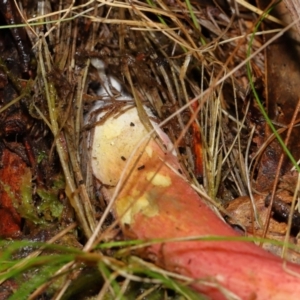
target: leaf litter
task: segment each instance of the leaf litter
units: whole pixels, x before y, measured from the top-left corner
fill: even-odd
[[[1,202],[6,196],[10,202],[1,216],[17,217],[9,231],[1,228],[1,236],[28,241],[28,246],[2,241],[3,261],[9,259],[16,264],[16,273],[11,272],[9,264],[2,269],[1,282],[11,283],[11,290],[21,289],[13,297],[25,295],[32,299],[44,296],[56,299],[77,295],[86,300],[85,284],[96,298],[104,299],[149,297],[147,299],[184,297],[191,300],[198,297],[182,283],[190,280],[160,269],[137,258],[130,253],[131,241],[117,242],[124,239],[108,207],[98,182],[93,175],[91,163],[91,142],[95,125],[114,115],[121,114],[125,105],[115,100],[122,96],[126,105],[136,105],[143,124],[148,131],[152,131],[151,118],[155,119],[172,141],[181,164],[181,171],[200,194],[234,226],[247,235],[260,236],[265,221],[266,200],[271,191],[281,149],[278,145],[275,152],[268,145],[273,138],[249,87],[249,80],[254,82],[255,88],[268,111],[277,105],[278,120],[271,114],[271,119],[281,132],[287,131],[279,123],[288,126],[291,116],[283,120],[282,115],[289,114],[285,105],[265,96],[270,79],[266,82],[264,74],[271,75],[273,70],[265,69],[264,44],[263,32],[259,31],[250,46],[252,53],[258,51],[250,61],[252,78],[248,78],[246,70],[247,49],[256,21],[264,14],[255,7],[256,17],[242,1],[232,6],[213,2],[181,1],[114,2],[96,1],[29,1],[8,1],[9,5],[1,4],[2,23],[10,26],[2,29],[2,51],[0,66],[1,108],[1,155],[20,160],[14,179],[22,189],[22,182],[28,182],[26,191],[21,192],[5,181],[8,175],[1,176]],[[291,234],[289,242],[297,242],[298,227],[288,221],[289,216],[297,198],[297,175],[289,160],[285,159],[275,196],[279,209],[269,212],[271,233],[262,237],[284,241],[284,234]],[[40,268],[40,273],[29,267],[19,267],[26,254],[40,248],[34,258],[53,256],[50,266]],[[271,29],[262,27],[267,37],[283,29],[270,16],[266,16],[272,23]],[[97,59],[103,63],[106,75],[101,76],[90,62]],[[97,280],[86,283],[83,279],[91,273]],[[148,107],[154,116],[149,118],[143,109],[143,104]],[[117,256],[118,249],[129,249],[127,255]],[[96,107],[100,100],[107,102],[107,107]],[[114,86],[113,79],[121,85],[122,92]],[[107,244],[112,246],[98,250],[96,246]],[[33,283],[26,290],[24,279]],[[293,141],[287,148],[297,147],[297,141]],[[136,255],[142,256],[143,243]],[[278,243],[263,243],[272,248]],[[51,242],[62,245],[63,249],[59,249]],[[81,253],[73,256],[74,248]],[[72,284],[70,278],[76,278],[76,284]],[[96,119],[100,112],[103,116],[101,120]],[[266,178],[262,187],[261,175]],[[54,262],[57,253],[61,259]],[[281,249],[272,250],[280,255]],[[21,27],[14,26],[22,23],[27,26]],[[130,101],[125,95],[133,95]],[[27,273],[22,280],[23,269]],[[292,152],[297,160],[297,151]],[[48,242],[41,245],[34,242]],[[33,266],[40,263],[33,260]]]

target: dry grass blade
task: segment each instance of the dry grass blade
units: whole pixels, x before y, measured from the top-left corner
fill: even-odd
[[[90,236],[93,230],[95,222],[92,217],[86,218],[93,213],[91,207],[86,216],[83,212],[91,206],[88,205],[83,206],[81,201],[79,199],[75,186],[74,178],[70,171],[68,164],[68,156],[65,139],[63,133],[59,129],[58,120],[59,118],[58,113],[56,106],[56,92],[54,88],[53,83],[49,82],[46,76],[46,69],[49,74],[52,70],[50,63],[49,53],[47,48],[46,43],[43,37],[40,42],[39,49],[39,54],[40,68],[43,82],[41,83],[45,92],[46,97],[48,104],[50,122],[51,126],[51,130],[55,138],[56,142],[56,148],[58,153],[60,157],[60,161],[62,166],[67,183],[66,192],[76,212],[85,233]],[[68,152],[72,154],[72,152],[69,146]],[[45,67],[44,61],[49,62]]]

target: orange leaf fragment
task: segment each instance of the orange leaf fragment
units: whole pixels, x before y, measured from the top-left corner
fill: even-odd
[[[19,214],[16,210],[14,206],[12,197],[17,200],[21,202],[21,193],[20,189],[22,177],[27,167],[25,162],[16,154],[4,148],[1,158],[1,162],[2,166],[0,169],[0,220],[1,218],[0,227],[0,236],[3,237],[9,238],[17,237],[21,234],[20,230],[21,222],[21,218]]]

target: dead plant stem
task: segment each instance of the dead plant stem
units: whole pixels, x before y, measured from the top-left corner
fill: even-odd
[[[59,155],[63,171],[65,176],[66,182],[66,193],[72,206],[76,212],[76,214],[85,233],[87,237],[91,237],[93,230],[93,224],[88,224],[86,217],[84,214],[85,209],[83,208],[76,189],[74,180],[71,174],[68,164],[67,165],[68,158],[66,153],[64,136],[59,130],[57,119],[57,113],[55,107],[55,95],[56,95],[54,86],[52,84],[48,84],[46,77],[46,72],[44,62],[44,58],[42,54],[42,47],[46,53],[47,53],[46,41],[43,36],[39,44],[39,59],[41,71],[45,88],[45,92],[48,105],[51,128],[54,135],[58,155]],[[50,61],[47,61],[47,54],[46,55],[46,60],[48,64],[48,70],[50,67]],[[55,137],[60,136],[57,138]],[[41,46],[44,45],[44,47]]]

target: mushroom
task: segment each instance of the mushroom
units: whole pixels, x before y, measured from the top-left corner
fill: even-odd
[[[267,252],[251,242],[242,241],[239,235],[214,212],[197,193],[182,174],[180,164],[175,154],[171,151],[172,145],[167,136],[153,120],[152,124],[164,141],[158,144],[154,134],[145,128],[139,117],[137,109],[134,105],[126,104],[117,114],[108,116],[104,121],[95,126],[92,144],[91,163],[94,176],[103,184],[103,191],[108,200],[113,201],[113,212],[126,236],[144,240],[163,239],[162,242],[149,245],[144,253],[147,258],[154,260],[156,264],[168,270],[190,277],[192,287],[214,299],[259,299],[297,299],[300,293],[300,266],[290,263],[283,263],[282,259]],[[125,95],[119,82],[115,79],[104,74],[105,70],[101,62],[92,59],[93,66],[97,68],[104,85],[99,91],[108,98],[112,97],[111,85],[121,94],[116,100],[121,100],[123,96],[130,100],[130,95]],[[105,112],[101,112],[97,119],[103,118]],[[105,107],[105,99],[100,106]],[[146,108],[146,113],[151,114],[150,110]]]

